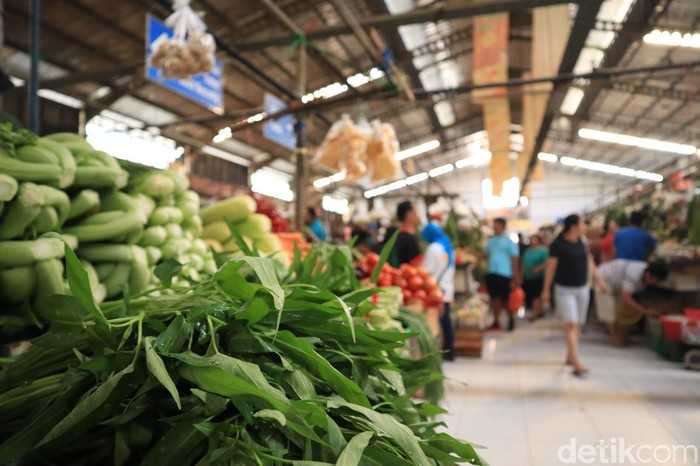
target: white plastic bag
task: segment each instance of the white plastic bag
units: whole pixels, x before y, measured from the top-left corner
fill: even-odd
[[[154,43],[151,59],[151,65],[160,69],[164,76],[168,78],[185,79],[199,73],[211,71],[214,67],[216,46],[213,37],[206,33],[206,26],[200,17],[189,7],[189,0],[174,0],[174,11],[164,22],[173,29],[174,33],[172,38],[161,36]]]

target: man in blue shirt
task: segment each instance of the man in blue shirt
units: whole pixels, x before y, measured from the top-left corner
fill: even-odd
[[[619,229],[615,236],[614,241],[615,257],[619,259],[639,261],[646,261],[656,248],[656,239],[642,227],[645,220],[644,214],[639,211],[631,213],[630,220],[630,226]]]
[[[506,234],[506,220],[502,218],[496,218],[493,225],[494,236],[489,239],[486,246],[486,252],[488,256],[488,274],[486,278],[486,283],[490,297],[490,304],[495,318],[491,330],[500,330],[500,316],[502,308],[507,304],[511,289],[519,286],[520,282],[519,252],[518,247]],[[509,313],[509,331],[514,329],[514,317]]]

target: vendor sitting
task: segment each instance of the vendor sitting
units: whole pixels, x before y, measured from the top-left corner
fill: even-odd
[[[638,323],[643,316],[655,316],[659,314],[652,309],[647,308],[636,299],[635,295],[646,287],[656,285],[664,281],[669,273],[667,265],[662,261],[649,263],[644,261],[616,259],[599,266],[599,273],[616,299],[615,318],[610,337],[612,343],[619,346],[624,345],[627,328]]]

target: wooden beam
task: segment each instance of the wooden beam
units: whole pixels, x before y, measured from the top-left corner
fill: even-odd
[[[402,25],[432,22],[457,19],[502,12],[510,12],[514,13],[529,12],[531,8],[569,3],[585,4],[588,9],[588,0],[501,0],[486,3],[460,2],[453,6],[446,6],[441,3],[423,8],[418,8],[408,12],[399,14],[383,14],[361,19],[359,24],[363,28],[374,28],[390,30]],[[241,51],[253,51],[272,46],[288,46],[294,39],[294,35],[284,35],[260,40],[238,43],[234,46]],[[345,24],[340,24],[317,29],[306,33],[307,40],[320,40],[341,35],[348,35],[353,33],[353,28]]]

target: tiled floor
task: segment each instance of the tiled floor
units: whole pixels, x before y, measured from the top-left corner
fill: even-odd
[[[700,373],[686,371],[679,365],[662,360],[642,346],[620,349],[609,346],[601,332],[586,331],[582,345],[583,360],[592,371],[585,380],[574,378],[563,364],[564,354],[563,338],[555,321],[545,320],[532,325],[524,323],[513,333],[486,336],[483,359],[459,359],[444,366],[448,378],[445,406],[451,413],[445,417],[449,433],[487,448],[480,451],[492,466],[547,466],[571,464],[606,464],[639,465],[620,453],[622,445],[649,445],[651,449],[626,450],[655,466],[676,465],[700,465],[700,458],[695,461],[694,452],[700,449]],[[686,451],[690,456],[685,459],[677,446],[674,460],[664,461],[673,445],[692,445]],[[576,443],[579,458],[573,457],[572,438]],[[593,453],[587,450],[586,444],[596,446]],[[598,448],[601,441],[607,442],[607,448]]]

